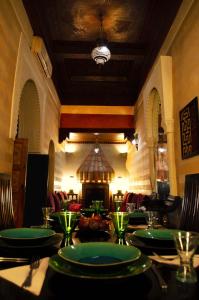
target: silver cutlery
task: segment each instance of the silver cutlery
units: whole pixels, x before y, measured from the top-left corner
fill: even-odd
[[[22,284],[22,287],[30,287],[32,283],[33,270],[35,270],[39,268],[40,262],[40,258],[38,257],[33,257],[31,261],[29,272],[27,276]]]
[[[0,257],[0,262],[27,262],[30,260],[27,258],[23,258],[9,257]]]
[[[166,257],[158,254],[155,252],[153,252],[153,255],[162,260],[167,261],[172,261],[176,259],[177,257],[178,259],[178,255],[172,255],[171,257],[167,256]]]
[[[152,268],[153,271],[156,276],[156,277],[163,292],[166,292],[168,287],[165,281],[160,272],[154,263],[153,263],[151,268]]]

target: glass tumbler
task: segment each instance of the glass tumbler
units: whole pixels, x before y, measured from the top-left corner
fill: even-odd
[[[181,282],[196,283],[197,281],[197,275],[195,270],[193,266],[193,257],[198,245],[199,245],[199,233],[194,232],[182,231],[178,231],[174,233],[174,238],[176,249],[180,259],[180,264],[177,270],[176,275],[176,279]]]

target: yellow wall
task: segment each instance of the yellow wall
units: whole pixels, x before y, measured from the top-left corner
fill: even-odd
[[[176,161],[177,173],[178,191],[182,196],[184,189],[184,179],[186,174],[199,173],[199,155],[183,160],[182,161],[181,154],[180,129],[179,126],[179,111],[195,97],[199,97],[199,16],[199,1],[195,1],[195,2],[181,28],[169,52],[169,53],[173,58],[173,87],[174,109],[175,129],[176,137],[175,141],[176,151]],[[199,132],[198,134],[198,140],[199,138]]]
[[[50,140],[54,141],[60,167],[64,158],[63,153],[59,152],[58,137],[59,115],[60,103],[51,80],[45,78],[39,69],[35,59],[30,50],[32,36],[32,32],[23,8],[21,0],[0,0],[0,116],[0,173],[11,173],[12,167],[12,151],[14,136],[11,135],[11,114],[12,108],[16,103],[17,96],[20,96],[21,88],[25,84],[25,77],[32,76],[26,79],[32,79],[36,84],[40,100],[41,116],[41,153],[48,153],[48,147]],[[180,132],[179,127],[179,111],[190,101],[199,94],[199,17],[199,1],[193,1],[194,3],[179,31],[169,47],[162,54],[172,56],[173,78],[173,93],[174,107],[175,151],[177,174],[177,178],[178,194],[183,195],[185,174],[199,172],[199,155],[182,161],[181,156]],[[149,166],[149,158],[145,135],[146,127],[145,103],[150,91],[148,86],[157,88],[162,102],[164,99],[163,90],[163,86],[160,69],[160,64],[156,63],[157,68],[153,68],[150,77],[150,85],[147,80],[139,98],[136,115],[137,119],[136,129],[139,136],[139,151],[136,151],[134,146],[129,146],[129,154],[127,160],[127,167],[131,175],[131,189],[140,192],[150,193]],[[23,34],[23,42],[26,47],[23,59],[23,68],[19,76],[17,69],[20,61],[19,52],[20,39]],[[60,171],[58,177],[62,176]],[[14,110],[16,114],[18,110]]]
[[[13,141],[9,137],[10,122],[10,118],[12,99],[12,95],[14,80],[15,69],[16,65],[17,53],[19,43],[20,33],[20,29],[12,8],[8,0],[1,0],[0,3],[0,117],[0,169],[0,173],[11,173],[12,159],[12,153]]]
[[[0,3],[0,116],[0,173],[6,173],[11,174],[12,170],[12,164],[13,142],[15,138],[17,129],[17,122],[22,90],[28,80],[34,82],[38,94],[39,102],[39,108],[38,112],[40,121],[39,144],[38,153],[48,154],[50,140],[53,140],[58,157],[60,152],[60,146],[58,143],[58,130],[60,114],[60,102],[53,84],[52,80],[46,77],[40,66],[36,57],[31,51],[31,45],[33,34],[31,27],[24,9],[21,0],[1,0]],[[31,124],[33,131],[37,124]]]
[[[137,112],[135,107],[136,123],[136,130],[142,138],[139,143],[139,150],[137,153],[130,151],[128,155],[127,166],[132,178],[132,182],[135,181],[132,185],[132,191],[147,193],[149,192],[148,186],[142,190],[144,174],[146,175],[146,183],[149,178],[149,157],[145,145],[148,141],[146,135],[150,124],[147,125],[147,115],[146,106],[151,90],[155,87],[159,93],[162,108],[163,126],[169,136],[170,150],[169,157],[170,163],[170,167],[169,171],[172,176],[171,182],[173,195],[177,194],[182,196],[184,192],[184,182],[186,174],[199,173],[199,155],[193,157],[188,159],[182,160],[181,155],[181,147],[179,121],[179,111],[195,97],[199,95],[199,17],[199,1],[183,1],[183,4],[165,41],[153,67],[143,87],[137,103]]]
[[[128,170],[130,174],[129,179],[129,191],[132,191],[138,193],[150,194],[151,192],[150,176],[149,159],[149,154],[147,145],[145,141],[145,125],[143,121],[144,121],[144,112],[143,101],[137,110],[136,115],[137,119],[136,126],[136,133],[138,133],[138,150],[136,150],[136,147],[129,142],[129,148],[127,161],[126,165]]]

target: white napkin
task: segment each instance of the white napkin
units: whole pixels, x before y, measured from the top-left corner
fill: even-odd
[[[149,256],[151,259],[156,261],[160,263],[172,265],[179,265],[180,261],[178,256],[177,258],[176,255],[160,255],[163,257],[161,257],[157,255],[152,255],[154,256]],[[199,267],[199,255],[194,255],[193,260],[193,264],[194,268]],[[169,260],[172,258],[174,258],[173,260]],[[168,261],[167,259],[168,257]]]
[[[40,260],[40,265],[38,269],[34,270],[33,269],[32,278],[32,283],[30,287],[23,288],[25,289],[32,293],[36,295],[39,295],[44,281],[48,265],[49,257],[47,257]],[[22,266],[1,270],[0,271],[0,277],[1,277],[21,287],[25,279],[28,274],[30,269],[30,265],[24,265],[26,266]]]

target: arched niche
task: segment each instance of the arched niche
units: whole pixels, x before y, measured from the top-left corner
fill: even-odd
[[[157,147],[158,139],[158,138],[159,116],[161,112],[161,103],[159,94],[157,89],[153,88],[150,93],[146,103],[146,137],[147,145],[149,149],[149,157],[150,179],[152,193],[157,191],[156,180],[156,155],[155,155]]]
[[[27,161],[28,152],[35,153],[40,152],[40,112],[39,99],[37,89],[35,84],[33,80],[27,80],[24,85],[21,92],[19,101],[18,118],[17,129],[14,143],[13,156],[12,181],[12,190],[13,202],[14,214],[15,226],[19,227],[23,226],[24,215],[25,199],[25,186],[28,182],[26,177]]]
[[[41,152],[40,151],[40,108],[38,92],[35,84],[33,80],[27,80],[22,90],[20,99],[19,108],[18,118],[17,135],[18,138],[24,138],[28,139],[28,152],[35,153]]]
[[[153,105],[154,99],[158,99],[161,104],[161,115],[162,119],[161,124],[167,137],[168,160],[169,172],[170,194],[173,195],[177,195],[177,183],[176,172],[175,149],[174,120],[174,111],[173,109],[174,105],[172,83],[172,57],[168,56],[161,56],[153,68],[153,72],[151,73],[143,90],[144,107],[145,129],[145,139],[147,143],[149,149],[150,155],[149,159],[150,161],[150,167],[152,171],[154,163],[152,151],[153,152],[154,143],[153,136],[154,136],[152,132],[157,131],[154,127],[154,121],[152,124],[152,117]],[[152,172],[152,176],[150,177],[151,183],[151,189],[155,192],[154,177],[154,172]]]

